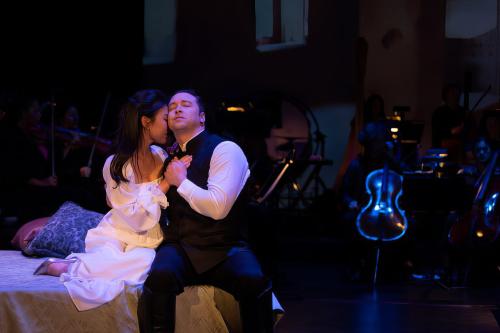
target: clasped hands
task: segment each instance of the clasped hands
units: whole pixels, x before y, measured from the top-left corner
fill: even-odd
[[[163,175],[164,179],[160,183],[160,188],[163,192],[167,192],[170,186],[174,186],[178,187],[187,177],[187,168],[189,167],[192,160],[192,156],[187,155],[180,158],[174,157],[169,163]]]

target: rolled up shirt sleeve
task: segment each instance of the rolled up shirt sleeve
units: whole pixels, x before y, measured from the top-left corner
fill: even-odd
[[[240,147],[231,141],[225,141],[217,145],[212,155],[207,183],[207,189],[203,189],[187,179],[182,182],[176,191],[190,204],[192,209],[201,214],[214,219],[219,220],[225,218],[228,214],[245,184],[250,174],[246,157]]]
[[[161,214],[161,209],[167,208],[169,204],[165,194],[161,191],[156,183],[138,184],[121,182],[118,187],[116,183],[111,177],[110,172],[111,156],[106,162],[103,169],[103,174],[107,198],[112,208],[111,213],[118,217],[114,221],[119,221],[129,227],[136,232],[144,232],[154,227],[159,222]]]

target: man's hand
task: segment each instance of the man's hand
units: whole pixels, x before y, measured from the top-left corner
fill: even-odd
[[[177,187],[186,179],[187,175],[187,168],[188,168],[193,157],[189,156],[185,156],[180,159],[174,158],[169,164],[164,174],[165,179],[169,184]]]

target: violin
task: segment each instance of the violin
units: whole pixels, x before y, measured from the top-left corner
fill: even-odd
[[[57,126],[55,129],[55,135],[56,139],[62,142],[66,146],[70,147],[70,149],[86,148],[90,148],[96,143],[96,149],[101,155],[105,155],[109,153],[112,147],[113,141],[99,137],[92,133],[85,132],[78,129],[71,129],[63,127]]]
[[[448,235],[448,239],[451,244],[456,245],[462,244],[467,240],[471,241],[473,240],[487,242],[491,242],[495,241],[500,233],[500,219],[499,215],[500,189],[500,178],[494,175],[499,152],[497,149],[475,185],[476,191],[472,208],[467,214],[451,227]]]
[[[387,161],[382,169],[378,169],[371,172],[367,177],[365,183],[366,189],[370,197],[368,204],[359,213],[356,220],[356,226],[359,233],[365,238],[376,241],[391,241],[399,239],[406,233],[408,226],[407,219],[404,212],[399,206],[399,199],[402,194],[402,184],[403,180],[402,176],[389,169]]]

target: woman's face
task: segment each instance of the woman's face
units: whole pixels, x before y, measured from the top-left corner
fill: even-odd
[[[39,123],[41,119],[41,115],[42,116],[39,104],[37,100],[34,100],[29,107],[25,114],[25,118],[27,122],[31,125],[35,125]]]
[[[152,141],[159,144],[166,144],[167,140],[168,126],[167,117],[168,119],[168,106],[166,105],[158,110],[155,114],[151,121],[147,126],[148,129],[146,131],[147,134]]]
[[[79,115],[78,110],[74,107],[69,107],[64,115],[63,122],[63,126],[66,128],[76,129],[79,125]]]
[[[474,153],[478,161],[482,162],[483,163],[488,161],[491,155],[491,148],[485,140],[480,140],[475,144],[474,149]]]

